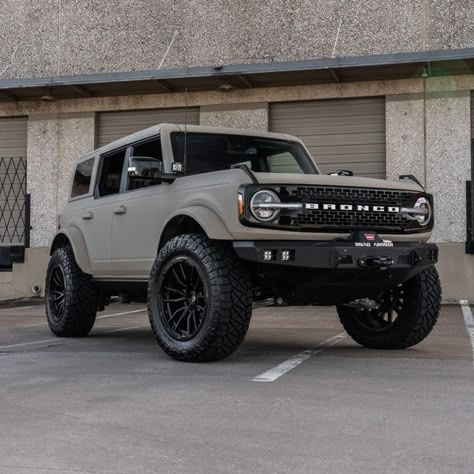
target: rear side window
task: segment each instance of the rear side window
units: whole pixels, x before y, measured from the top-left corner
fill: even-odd
[[[121,180],[126,152],[125,149],[102,157],[102,167],[98,186],[99,196],[105,196],[119,193]]]
[[[89,193],[91,181],[92,172],[94,163],[94,158],[91,158],[82,162],[77,165],[74,176],[71,194],[71,198],[77,197]]]

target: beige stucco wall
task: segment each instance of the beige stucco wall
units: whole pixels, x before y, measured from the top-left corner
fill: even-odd
[[[465,182],[470,179],[471,157],[471,96],[469,90],[456,90],[444,81],[427,82],[426,92],[412,94],[400,94],[386,97],[387,176],[394,180],[401,174],[414,174],[434,196],[436,213],[436,220],[432,240],[436,242],[464,242],[466,232],[466,207]]]
[[[471,128],[470,124],[471,110],[471,99],[469,91],[460,91],[452,94],[443,92],[438,94],[431,94],[426,102],[426,148],[427,188],[433,193],[436,212],[436,220],[433,235],[433,240],[439,242],[461,242],[465,240],[466,230],[466,209],[465,182],[470,179],[471,159]]]
[[[210,106],[202,106],[200,109],[200,125],[219,126],[267,131],[269,119],[268,103],[260,103],[244,104],[226,104]]]
[[[44,296],[44,285],[46,269],[49,257],[49,253],[48,248],[37,248],[33,249],[26,249],[25,254],[25,259],[24,263],[18,264],[14,264],[12,272],[0,272],[0,300],[7,299],[21,298],[34,296],[32,289],[33,285],[38,285],[41,291],[40,295]]]
[[[31,196],[31,247],[48,247],[55,233],[57,225],[57,217],[66,203],[73,164],[81,154],[94,149],[95,137],[95,123],[94,114],[86,113],[84,114],[33,114],[29,116],[28,124],[27,171],[27,189]]]
[[[162,68],[167,69],[181,67],[300,60],[333,56],[338,57],[470,47],[474,46],[474,15],[471,0],[244,0],[77,0],[2,0],[0,12],[0,65],[5,79],[119,71],[132,71]]]
[[[419,93],[391,95],[386,97],[386,171],[388,179],[397,179],[400,174],[412,174],[425,185],[425,156],[424,133],[424,122],[425,118],[423,94]]]
[[[474,255],[465,254],[464,243],[451,243],[445,242],[438,244],[439,248],[439,261],[437,268],[439,272],[442,285],[443,295],[443,301],[453,303],[465,299],[474,302]]]

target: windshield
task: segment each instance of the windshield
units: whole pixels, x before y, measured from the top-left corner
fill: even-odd
[[[229,169],[234,165],[241,164],[246,164],[252,171],[259,172],[309,174],[317,174],[316,167],[304,149],[299,143],[269,138],[211,133],[186,133],[186,174],[193,174],[204,173]],[[171,137],[172,148],[175,161],[184,162],[184,144],[185,136],[184,132],[172,132]]]

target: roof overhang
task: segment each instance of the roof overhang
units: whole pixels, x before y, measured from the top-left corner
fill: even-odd
[[[335,58],[328,58],[296,61],[182,68],[141,71],[90,74],[79,75],[0,80],[0,102],[48,99],[60,99],[182,92],[186,89],[190,92],[198,91],[223,90],[314,84],[336,83],[433,77],[468,74],[474,74],[474,48]]]

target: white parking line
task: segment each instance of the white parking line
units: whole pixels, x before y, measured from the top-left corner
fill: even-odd
[[[20,306],[5,308],[0,308],[0,311],[13,311],[23,309],[25,309],[37,307],[41,307],[41,305],[31,305],[29,306]]]
[[[129,311],[99,316],[95,319],[111,318],[110,317],[120,316],[130,314],[147,311],[146,307],[143,309]],[[29,324],[18,326],[15,327],[31,327],[45,325],[47,324],[47,321],[41,321],[43,322]]]
[[[471,346],[473,353],[473,366],[474,364],[474,320],[469,304],[467,300],[460,300],[460,304],[464,319],[466,329],[470,337]]]
[[[31,345],[35,345],[50,342],[57,341],[60,339],[56,338],[51,338],[53,339],[48,339],[36,341],[27,342],[14,344],[8,345],[0,346],[0,350],[8,349],[25,346]]]
[[[60,338],[56,337],[56,338],[20,343],[0,346],[0,351],[13,348],[41,344],[50,342],[59,341],[63,344],[71,343],[76,341],[80,338]],[[91,334],[91,336],[95,336],[129,330],[147,327],[147,325],[138,325],[140,326],[125,327],[112,329],[110,330],[102,331]]]
[[[147,311],[147,307],[142,309],[129,311],[125,312],[111,314],[107,315],[99,316],[95,319],[100,319],[112,317],[116,316],[120,316],[130,314]]]
[[[252,381],[257,382],[272,382],[299,365],[311,357],[321,352],[345,338],[347,334],[343,332],[325,340],[316,346],[306,350],[292,357],[284,362],[265,372],[253,378]]]

